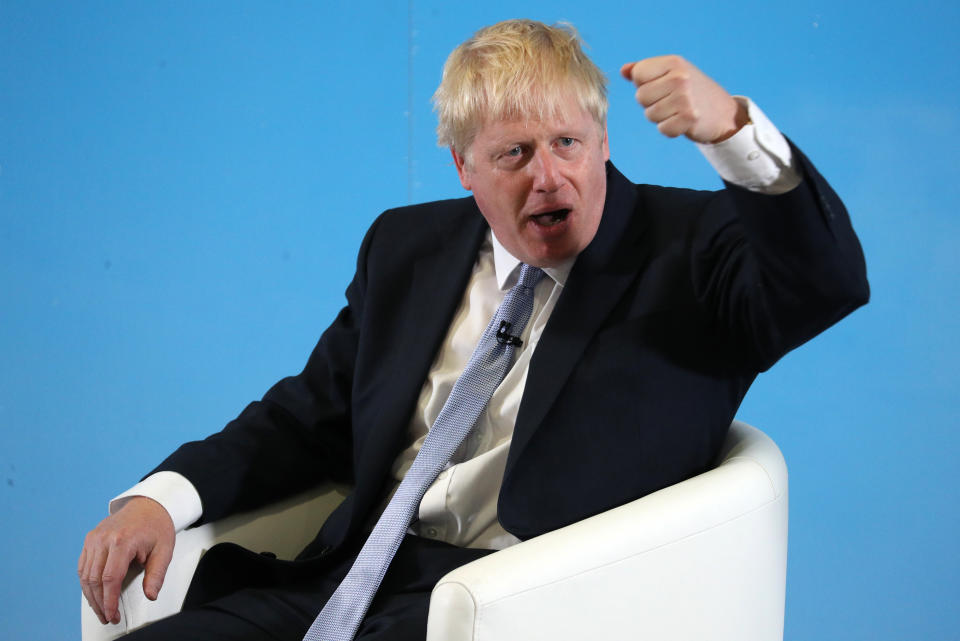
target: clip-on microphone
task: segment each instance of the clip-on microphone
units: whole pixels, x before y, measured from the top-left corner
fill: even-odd
[[[518,346],[522,345],[522,342],[519,336],[514,336],[509,333],[512,324],[502,320],[496,335],[497,340],[500,344]]]

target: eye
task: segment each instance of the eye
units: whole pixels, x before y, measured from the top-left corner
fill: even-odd
[[[570,137],[562,137],[558,139],[558,144],[562,147],[571,147],[576,142],[574,138]]]
[[[511,157],[518,157],[522,155],[523,151],[521,146],[518,145],[511,148],[507,151],[505,155]]]

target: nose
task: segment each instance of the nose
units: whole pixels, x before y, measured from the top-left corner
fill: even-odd
[[[532,172],[534,189],[539,192],[550,193],[557,191],[562,186],[563,180],[557,164],[558,161],[548,149],[538,149],[535,154],[529,166]]]

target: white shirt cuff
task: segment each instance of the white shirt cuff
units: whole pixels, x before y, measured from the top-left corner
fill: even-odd
[[[746,107],[751,121],[728,139],[716,144],[696,143],[699,149],[724,180],[752,191],[772,195],[786,193],[801,183],[801,176],[795,165],[791,149],[785,138],[760,109],[747,97],[735,96],[736,100]]]
[[[148,477],[130,489],[111,500],[109,504],[109,513],[113,514],[135,496],[141,496],[153,499],[162,505],[171,516],[176,532],[181,531],[199,519],[202,514],[202,503],[199,495],[192,483],[179,473],[168,471],[160,471]]]

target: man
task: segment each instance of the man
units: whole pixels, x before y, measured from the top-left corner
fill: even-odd
[[[423,639],[430,587],[448,570],[497,548],[555,529],[692,476],[708,468],[752,379],[786,353],[868,300],[863,256],[842,204],[808,161],[782,137],[751,101],[734,98],[683,58],[666,56],[625,64],[620,73],[636,86],[636,99],[664,135],[695,140],[728,183],[722,192],[698,192],[632,185],[609,163],[604,76],[583,53],[573,29],[510,20],[482,30],[450,54],[436,98],[440,144],[449,146],[461,183],[474,197],[402,208],[382,214],[365,237],[345,308],[323,335],[301,374],[281,381],[217,435],[181,447],[142,483],[113,502],[111,515],[88,535],[78,566],[84,594],[102,621],[116,620],[119,584],[133,559],[146,566],[144,593],[155,599],[171,556],[176,530],[272,501],[328,479],[353,482],[354,491],[294,563],[277,562],[233,547],[215,547],[202,560],[182,614],[135,632],[130,638],[300,639],[358,557],[360,547],[426,443],[487,325],[528,264],[546,273],[528,288],[533,308],[522,332],[497,334],[515,348],[510,367],[442,473],[426,488],[408,532],[357,632],[357,639]]]

